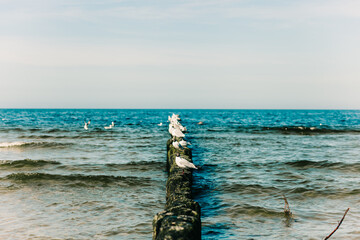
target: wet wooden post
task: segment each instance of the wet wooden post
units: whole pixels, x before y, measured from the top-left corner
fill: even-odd
[[[177,166],[175,162],[176,154],[179,153],[183,159],[184,158],[191,162],[192,162],[192,152],[188,147],[180,148],[175,148],[172,144],[172,139],[167,140],[167,165],[168,179],[166,185],[166,201],[165,210],[155,215],[153,222],[153,240],[169,239],[170,240],[176,239],[197,240],[201,239],[201,209],[198,203],[193,200],[191,195],[192,177],[192,171],[188,169],[183,170]]]

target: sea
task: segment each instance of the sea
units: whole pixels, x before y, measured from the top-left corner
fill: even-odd
[[[164,209],[167,174],[166,169],[166,142],[169,138],[167,118],[173,113],[180,114],[182,126],[187,127],[186,139],[192,143],[193,161],[200,168],[193,172],[193,198],[201,205],[202,239],[324,239],[337,227],[346,210],[350,209],[331,239],[360,239],[360,110],[242,110],[138,109],[0,109],[0,239],[152,239],[152,217]],[[285,200],[287,199],[292,215],[284,214]],[[84,122],[90,122],[88,129],[84,129]],[[112,128],[104,129],[112,123],[116,125]]]

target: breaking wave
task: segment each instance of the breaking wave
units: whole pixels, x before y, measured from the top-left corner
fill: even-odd
[[[24,148],[28,147],[33,148],[65,148],[70,145],[72,145],[72,143],[68,143],[50,142],[27,142],[18,141],[14,142],[4,142],[0,143],[0,148]]]
[[[26,145],[28,143],[19,141],[17,142],[4,142],[0,143],[0,148],[15,147]]]

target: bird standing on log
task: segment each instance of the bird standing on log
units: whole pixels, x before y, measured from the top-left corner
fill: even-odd
[[[189,169],[187,168],[194,169],[198,169],[194,164],[190,162],[183,158],[181,158],[179,153],[177,153],[176,156],[175,161],[177,165],[178,166],[183,169],[183,172],[182,172],[184,175],[184,169]]]

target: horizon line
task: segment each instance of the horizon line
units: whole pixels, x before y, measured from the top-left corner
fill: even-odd
[[[19,108],[0,108],[0,110],[330,110],[328,111],[335,110],[351,110],[355,111],[360,109],[346,108],[77,108],[57,107],[47,108],[37,107],[23,108],[17,107]]]

